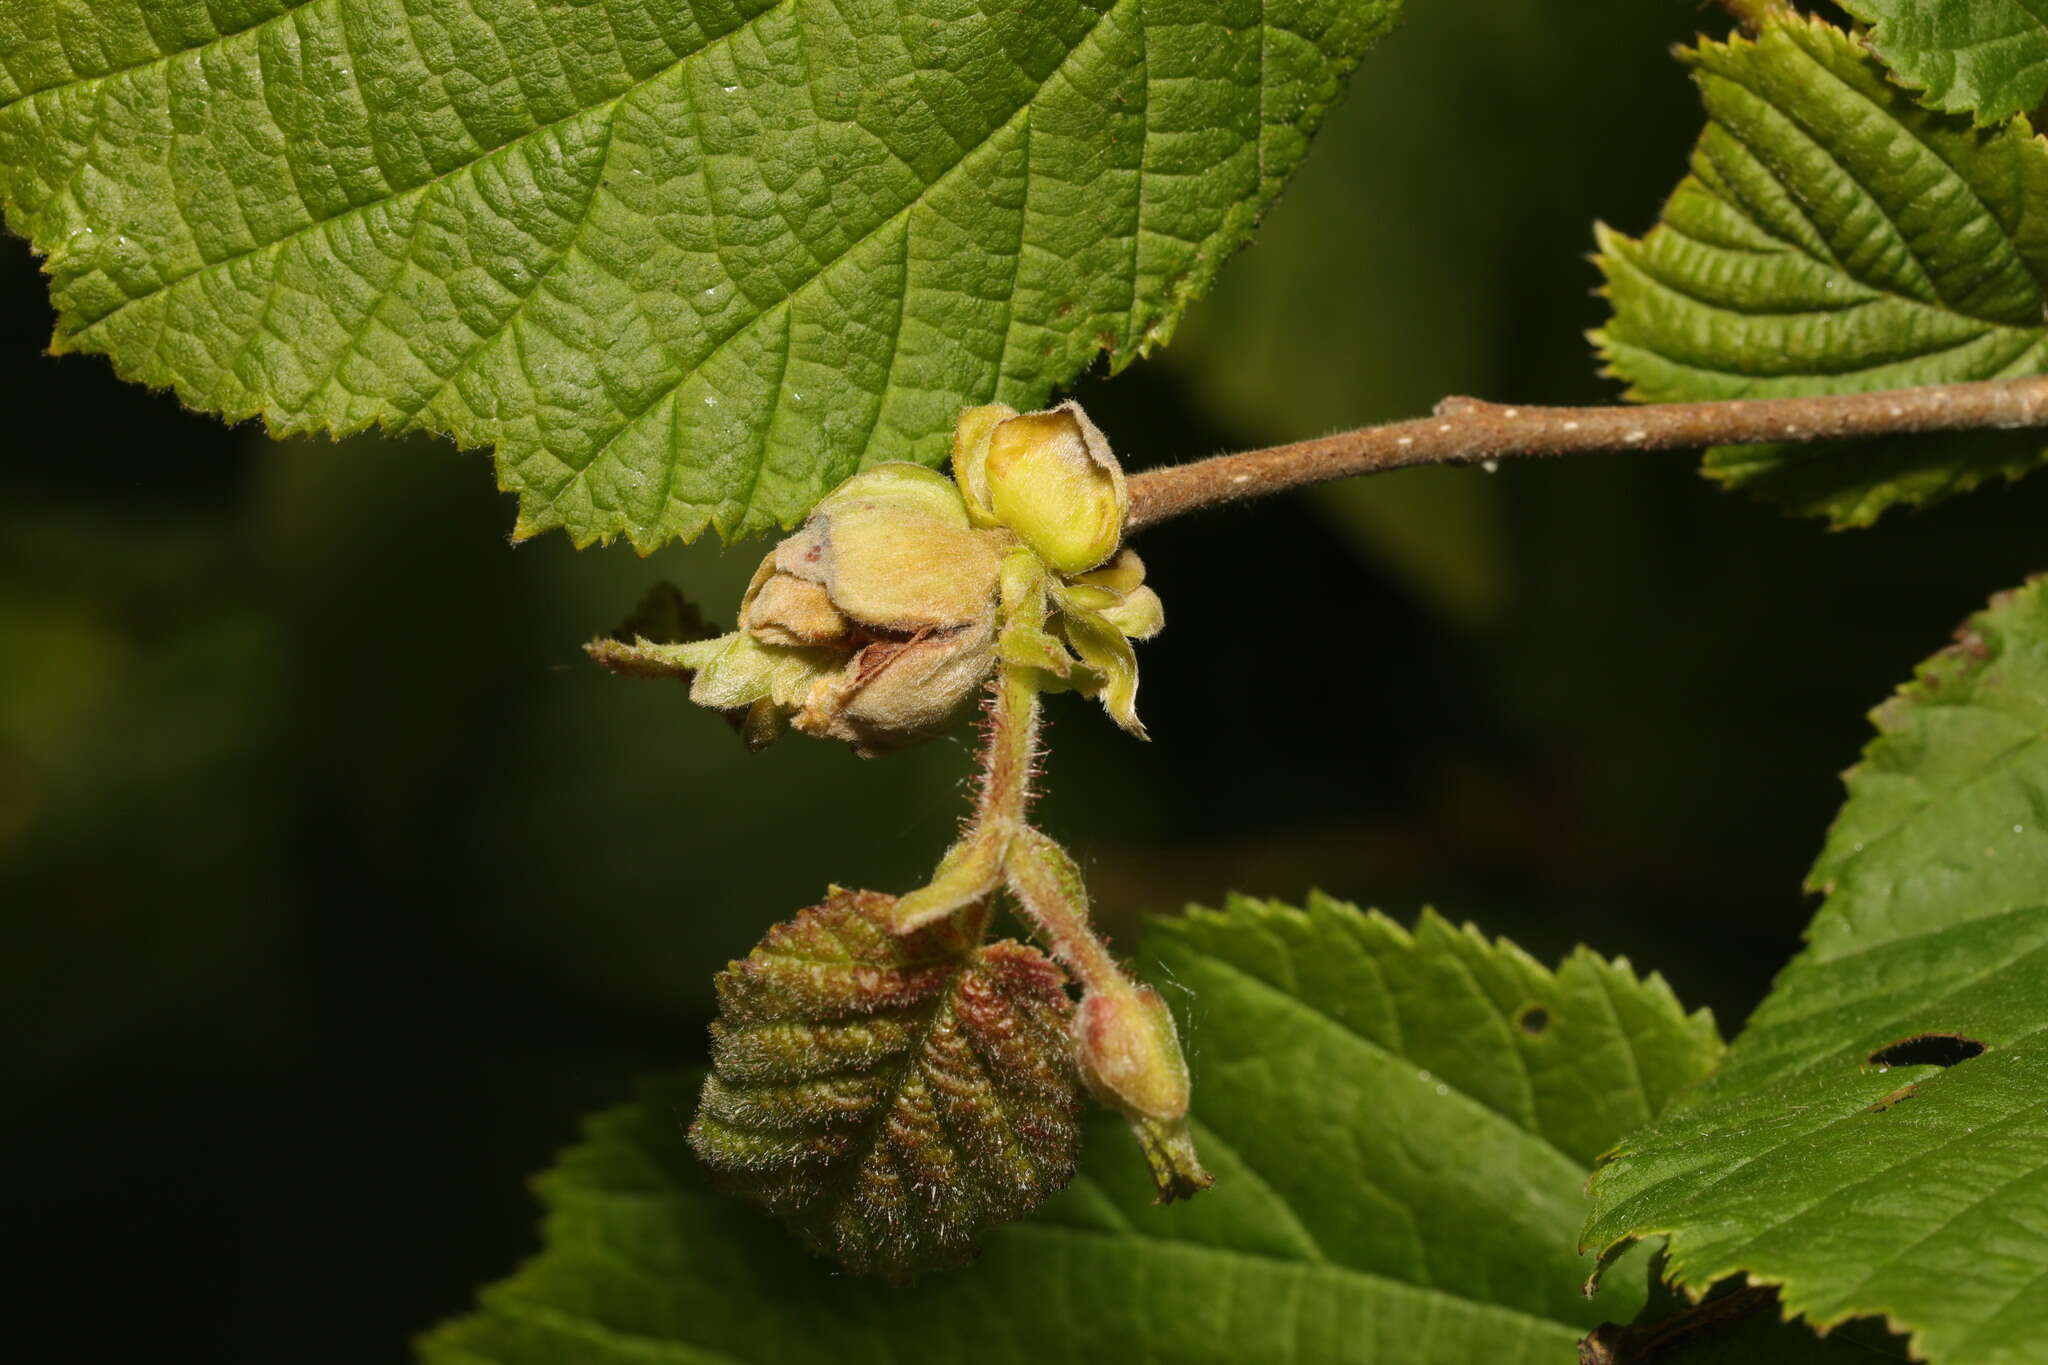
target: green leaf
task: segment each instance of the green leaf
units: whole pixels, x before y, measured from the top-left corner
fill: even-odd
[[[1114,369],[1162,342],[1277,193],[1357,59],[1392,24],[1399,0],[1047,0],[989,7],[949,0],[235,0],[137,5],[133,0],[14,0],[0,12],[0,208],[45,256],[59,315],[54,350],[104,352],[120,373],[234,421],[260,415],[275,432],[425,429],[496,450],[501,485],[520,494],[519,536],[561,526],[580,544],[623,535],[644,551],[710,524],[729,537],[788,523],[854,469],[881,459],[941,460],[959,408],[995,399],[1029,409],[1105,351]]]
[[[1590,1301],[1579,1292],[1587,1265],[1570,1253],[1589,1161],[1712,1065],[1721,1048],[1705,1015],[1685,1016],[1663,983],[1581,950],[1551,973],[1517,950],[1426,915],[1412,936],[1385,918],[1317,897],[1306,912],[1247,900],[1153,925],[1140,958],[1170,997],[1187,1000],[1198,1141],[1218,1183],[1193,1201],[1158,1207],[1138,1153],[1113,1117],[1091,1131],[1080,1177],[1035,1220],[991,1230],[975,1266],[894,1290],[832,1274],[750,1210],[713,1195],[681,1139],[690,1082],[655,1085],[636,1106],[604,1116],[540,1187],[548,1206],[547,1249],[511,1279],[485,1292],[481,1310],[432,1334],[423,1353],[435,1365],[642,1361],[658,1356],[716,1362],[1154,1360],[1181,1362],[1400,1362],[1406,1365],[1571,1361],[1577,1340],[1606,1317],[1626,1321],[1645,1300],[1641,1273]]]
[[[1598,230],[1614,317],[1595,339],[1613,374],[1630,381],[1629,397],[1646,402],[1802,396],[2018,376],[2048,369],[2048,150],[2022,119],[1993,132],[1918,107],[1848,35],[1815,21],[1772,23],[1757,39],[1703,44],[1687,54],[1711,120],[1659,224],[1640,240]],[[2000,476],[2015,478],[2043,462],[2040,434],[2018,431],[1805,446],[1727,447],[1708,452],[1706,470],[1721,481],[1840,525],[1867,525],[1889,506],[1930,502]]]
[[[980,1226],[1021,1217],[1071,1180],[1079,1134],[1080,1082],[1072,1063],[1064,973],[1037,950],[1011,941],[980,943],[986,913],[955,916],[899,936],[891,927],[892,896],[839,889],[769,933],[760,946],[717,978],[721,1015],[712,1028],[714,1069],[689,1135],[693,1148],[726,1185],[787,1219],[808,1246],[857,1271],[897,1278],[969,1259]]]
[[[2048,0],[1842,0],[1843,7],[1872,26],[1867,42],[1906,84],[1925,92],[1923,101],[1937,110],[1971,114],[1981,123],[1995,122],[2037,107],[2048,94]]]
[[[1977,1363],[2039,1361],[2048,1316],[2048,958],[2048,590],[2034,584],[1997,600],[1874,716],[1880,733],[1848,780],[1849,798],[1811,877],[1828,898],[1808,930],[1808,943],[1738,1039],[1721,1071],[1688,1103],[1628,1140],[1596,1177],[1597,1213],[1585,1237],[1590,1245],[1667,1232],[1672,1270],[1695,1288],[1737,1271],[1782,1286],[1786,1306],[1823,1325],[1856,1314],[1883,1314],[1913,1334],[1920,1359]]]

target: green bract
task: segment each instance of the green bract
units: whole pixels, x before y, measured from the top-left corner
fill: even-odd
[[[1046,0],[990,6],[939,0],[218,0],[7,0],[0,12],[0,200],[8,225],[44,252],[59,315],[55,349],[106,353],[121,374],[233,420],[259,416],[276,432],[425,429],[496,450],[501,485],[520,494],[519,535],[562,526],[579,544],[623,536],[644,551],[712,525],[729,537],[794,523],[824,491],[880,458],[938,464],[961,405],[997,399],[1028,408],[1104,353],[1117,368],[1162,342],[1277,194],[1360,55],[1392,24],[1398,0]]]
[[[1880,732],[1848,779],[1849,799],[1809,880],[1829,897],[1809,927],[1807,950],[1783,973],[1714,1077],[1686,1104],[1626,1141],[1593,1183],[1598,1209],[1586,1240],[1603,1246],[1627,1237],[1668,1232],[1671,1270],[1695,1290],[1735,1271],[1783,1287],[1784,1304],[1822,1326],[1853,1315],[1882,1314],[1913,1335],[1917,1358],[1988,1365],[2039,1361],[2048,1326],[2041,1274],[2048,1257],[2048,818],[2048,588],[2038,584],[1999,599],[1874,716]]]
[[[540,1186],[549,1208],[544,1252],[423,1345],[427,1365],[639,1365],[654,1358],[790,1365],[845,1361],[849,1351],[942,1365],[1025,1365],[1049,1360],[1302,1365],[1559,1365],[1594,1324],[1631,1318],[1645,1297],[1641,1263],[1589,1301],[1580,1291],[1587,1264],[1570,1251],[1592,1158],[1712,1066],[1720,1047],[1709,1020],[1681,1010],[1664,984],[1580,949],[1553,972],[1511,947],[1427,915],[1412,934],[1382,917],[1317,897],[1306,912],[1251,900],[1152,924],[1138,958],[1191,1023],[1198,1137],[1218,1183],[1194,1202],[1157,1207],[1135,1147],[1107,1132],[1090,1135],[1075,1183],[1031,1220],[989,1230],[975,1265],[898,1290],[834,1273],[749,1208],[714,1195],[675,1118],[691,1104],[693,1077],[653,1087],[637,1106],[604,1116]]]
[[[1687,54],[1711,120],[1659,225],[1638,241],[1601,229],[1601,258],[1615,315],[1595,339],[1634,399],[1657,402],[1845,393],[2032,374],[2048,369],[2048,152],[2023,119],[1994,132],[1919,107],[1849,35],[1817,22],[1770,23],[1757,39],[1703,44]],[[1802,512],[1860,526],[1895,504],[1925,502],[2038,467],[2048,442],[2025,430],[1792,446],[1725,447],[1708,453],[1708,473]]]

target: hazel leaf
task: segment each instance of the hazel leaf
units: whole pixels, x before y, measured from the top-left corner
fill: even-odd
[[[936,0],[5,0],[0,13],[0,212],[44,257],[58,318],[53,350],[106,354],[119,373],[233,421],[258,416],[276,433],[421,430],[494,451],[501,486],[520,495],[519,536],[563,527],[577,544],[624,537],[644,552],[712,525],[729,538],[790,524],[837,481],[882,459],[942,460],[960,407],[996,399],[1029,409],[1104,355],[1114,370],[1161,344],[1277,196],[1363,53],[1393,25],[1399,0],[1058,0],[978,5]]]
[[[981,1227],[1021,1217],[1072,1180],[1077,1156],[1080,1094],[1068,1043],[1069,1002],[1062,971],[1035,949],[1012,941],[980,943],[986,913],[971,911],[898,936],[889,925],[896,898],[874,892],[834,890],[824,902],[771,931],[760,946],[717,978],[721,1015],[713,1027],[713,1066],[689,1140],[722,1184],[782,1217],[806,1245],[856,1271],[904,1281],[920,1271],[970,1260]]]
[[[1784,1307],[1822,1328],[1852,1316],[1881,1316],[1910,1337],[1915,1359],[1964,1365],[2035,1365],[2048,1330],[2048,924],[2048,582],[1998,595],[1872,717],[1878,734],[1845,777],[1848,797],[1807,883],[1827,896],[1805,932],[1806,948],[1780,975],[1715,1074],[1674,1109],[1626,1136],[1589,1183],[1595,1211],[1583,1241],[1607,1252],[1625,1239],[1666,1235],[1671,1279],[1695,1293],[1732,1274],[1780,1287]]]
[[[1919,106],[1850,35],[1818,21],[1770,22],[1757,38],[1703,43],[1681,55],[1692,69],[1710,120],[1659,223],[1638,240],[1601,227],[1599,258],[1614,316],[1594,338],[1611,374],[1629,382],[1628,397],[1645,403],[1844,394],[2038,374],[2048,369],[2048,149],[2023,117],[1991,131]],[[1999,478],[2016,479],[2048,461],[2048,445],[2038,431],[2005,431],[1714,448],[1703,464],[1709,476],[1803,515],[1824,516],[1838,526],[1866,526],[1891,506],[1928,504]]]

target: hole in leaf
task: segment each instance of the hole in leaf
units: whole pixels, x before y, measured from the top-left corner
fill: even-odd
[[[1517,1024],[1524,1032],[1533,1036],[1541,1036],[1547,1029],[1551,1020],[1547,1010],[1539,1005],[1532,1005],[1525,1008],[1517,1017]]]
[[[1981,1042],[1958,1034],[1944,1033],[1924,1033],[1895,1042],[1873,1052],[1868,1059],[1869,1064],[1877,1066],[1904,1066],[1927,1065],[1949,1067],[1980,1055],[1987,1049]]]

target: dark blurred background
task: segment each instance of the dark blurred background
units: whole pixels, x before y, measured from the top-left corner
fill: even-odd
[[[483,458],[427,442],[272,443],[118,382],[101,360],[44,358],[50,311],[28,251],[0,245],[0,429],[13,433],[0,468],[0,968],[13,1022],[0,1055],[8,1226],[36,1266],[13,1283],[33,1315],[41,1281],[88,1290],[93,1314],[60,1325],[93,1358],[170,1345],[207,1361],[385,1362],[536,1245],[525,1179],[641,1073],[701,1057],[714,970],[832,882],[901,890],[919,882],[955,825],[968,736],[876,763],[797,737],[755,757],[678,689],[602,676],[577,650],[662,577],[726,617],[763,544],[574,552],[560,536],[508,547],[512,511]],[[2030,533],[2048,514],[2048,478],[1838,536],[1712,489],[1688,457],[1634,455],[1519,468],[1401,474],[1162,527],[1142,542],[1171,625],[1143,654],[1149,747],[1127,740],[1085,702],[1056,701],[1047,824],[1080,853],[1124,945],[1138,915],[1239,890],[1293,899],[1315,886],[1408,919],[1427,903],[1553,958],[1581,941],[1663,973],[1732,1032],[1794,947],[1812,902],[1799,889],[1876,704],[1989,593],[2044,565]],[[1416,0],[1407,26],[1370,58],[1292,191],[1161,358],[1079,392],[1134,468],[1421,412],[1447,392],[1542,402],[1610,399],[1580,333],[1602,319],[1588,226],[1597,217],[1640,232],[1681,173],[1699,116],[1668,45],[1725,20],[1685,0]]]

